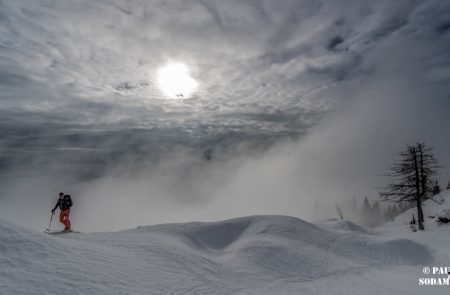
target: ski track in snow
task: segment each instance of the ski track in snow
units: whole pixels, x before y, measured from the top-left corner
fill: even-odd
[[[375,231],[368,230],[346,221],[330,221],[317,224],[311,224],[296,218],[283,216],[252,216],[218,222],[173,224],[140,227],[136,229],[110,233],[71,233],[52,236],[17,226],[0,219],[0,294],[171,294],[175,295],[208,294],[327,294],[331,291],[335,294],[422,294],[423,290],[416,286],[423,265],[431,266],[433,262],[450,263],[450,253],[440,245],[450,242],[450,236],[447,228],[438,228],[434,231],[418,234],[413,234],[399,224],[391,224],[395,231],[386,228]],[[428,294],[444,294],[442,288],[427,287]]]
[[[338,237],[331,243],[327,250],[327,252],[324,260],[321,266],[320,277],[323,277],[328,271],[330,267],[330,259],[332,259],[334,249],[335,249],[338,244],[340,238]]]

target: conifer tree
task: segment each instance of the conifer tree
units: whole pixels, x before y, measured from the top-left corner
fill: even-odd
[[[423,222],[424,218],[422,207],[422,202],[426,199],[432,197],[433,185],[432,179],[437,173],[437,169],[440,167],[432,152],[432,148],[428,148],[424,143],[415,143],[417,144],[407,146],[406,150],[399,154],[399,158],[390,169],[391,172],[387,175],[393,178],[393,182],[387,185],[384,190],[380,195],[381,199],[386,201],[401,202],[414,202],[417,207],[417,219],[419,226],[419,230],[424,230]]]
[[[381,222],[381,211],[380,206],[378,201],[375,201],[373,204],[371,210],[372,208],[373,224],[375,225],[379,225]]]
[[[438,195],[441,191],[438,181],[436,179],[433,189],[432,196]]]

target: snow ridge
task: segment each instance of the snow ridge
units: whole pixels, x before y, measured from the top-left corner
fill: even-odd
[[[420,265],[430,263],[433,259],[428,249],[410,240],[381,237],[348,222],[329,222],[315,225],[296,218],[284,216],[251,216],[222,221],[206,223],[200,222],[139,227],[135,229],[111,233],[71,234],[52,236],[22,228],[0,219],[0,265],[0,290],[5,290],[5,294],[26,294],[27,290],[34,294],[59,294],[63,292],[74,294],[228,294],[247,291],[262,286],[268,286],[285,281],[298,284],[320,280],[340,274],[355,275],[370,268],[400,265]]]

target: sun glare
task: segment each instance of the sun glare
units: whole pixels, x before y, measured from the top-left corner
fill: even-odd
[[[189,98],[198,87],[198,82],[191,77],[189,68],[185,64],[179,63],[170,63],[158,69],[158,82],[160,90],[169,98],[179,98],[177,99]]]

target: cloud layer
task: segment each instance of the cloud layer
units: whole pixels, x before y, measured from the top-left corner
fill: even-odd
[[[18,208],[23,204],[17,200],[31,192],[38,195],[31,203],[50,202],[52,192],[68,187],[83,197],[93,196],[90,204],[112,202],[105,212],[142,201],[150,207],[158,203],[150,217],[131,219],[129,214],[115,227],[136,223],[224,217],[252,213],[283,213],[307,217],[312,197],[342,197],[370,192],[381,182],[378,176],[399,150],[412,141],[426,141],[435,146],[444,166],[448,161],[449,94],[450,58],[450,3],[444,1],[241,1],[59,1],[0,1],[0,150],[0,167],[3,208]],[[191,98],[182,100],[166,99],[158,88],[155,75],[158,68],[171,61],[188,64],[200,87]],[[171,215],[156,214],[172,210]],[[139,211],[139,206],[131,206],[133,211]],[[142,200],[127,195],[140,195]]]

